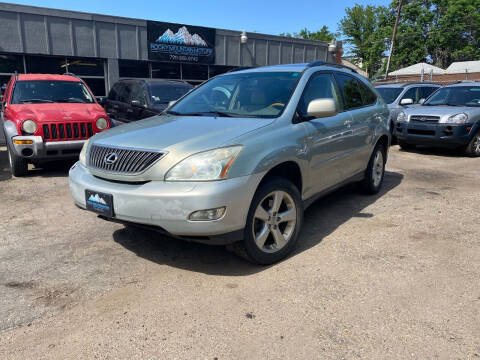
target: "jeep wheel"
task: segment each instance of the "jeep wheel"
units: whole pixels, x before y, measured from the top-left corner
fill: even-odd
[[[295,246],[301,226],[303,218],[303,205],[301,200],[301,196],[297,188],[290,182],[281,178],[274,178],[261,186],[257,191],[252,201],[247,219],[247,224],[245,229],[244,240],[245,252],[249,259],[254,262],[260,264],[272,264],[281,260],[291,253]]]
[[[401,149],[405,151],[411,150],[415,148],[415,145],[409,144],[404,140],[401,140],[397,138],[397,141]]]
[[[465,153],[469,156],[476,157],[480,157],[480,129],[473,137],[465,149]]]
[[[382,185],[384,177],[385,170],[386,156],[386,151],[382,144],[377,144],[372,154],[365,173],[365,178],[361,183],[361,187],[364,192],[370,194],[374,194],[378,193]]]
[[[10,146],[7,146],[7,149],[9,161],[11,169],[12,175],[16,177],[20,177],[26,175],[28,171],[28,163],[24,158],[20,157],[13,153],[13,150],[11,150]]]

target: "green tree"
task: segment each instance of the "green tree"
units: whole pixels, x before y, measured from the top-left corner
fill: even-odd
[[[328,42],[336,38],[336,34],[333,33],[329,31],[328,26],[324,25],[320,30],[313,32],[310,31],[306,28],[302,29],[299,33],[281,33],[280,36],[291,37],[303,39],[322,41],[324,41]]]

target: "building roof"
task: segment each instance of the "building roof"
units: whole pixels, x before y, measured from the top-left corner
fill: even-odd
[[[421,75],[423,68],[423,73],[426,75],[430,74],[433,69],[433,74],[438,75],[444,74],[445,72],[444,70],[438,67],[425,63],[418,63],[413,65],[397,70],[393,72],[389,73],[389,76],[393,76],[414,75]]]
[[[478,61],[473,61],[455,62],[450,65],[446,70],[447,74],[452,74],[467,73],[465,72],[472,73],[480,73],[480,60]]]
[[[74,81],[78,82],[79,80],[77,77],[69,75],[44,74],[18,74],[18,80],[20,81],[37,80],[58,81]]]
[[[347,58],[342,58],[341,60],[343,65],[350,67],[356,70],[358,74],[359,74],[367,78],[368,78],[368,76],[367,72],[363,70],[363,69],[352,62],[346,59]]]

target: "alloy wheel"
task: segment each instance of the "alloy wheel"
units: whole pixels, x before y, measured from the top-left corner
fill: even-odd
[[[476,154],[480,154],[480,135],[477,135],[474,141],[473,146],[473,152]]]
[[[384,168],[384,161],[382,151],[378,150],[375,156],[372,169],[372,177],[374,186],[377,187],[379,186],[382,180]]]
[[[252,230],[256,245],[264,252],[273,253],[278,251],[285,247],[294,234],[297,221],[297,209],[294,200],[286,191],[272,191],[260,201],[254,213]]]

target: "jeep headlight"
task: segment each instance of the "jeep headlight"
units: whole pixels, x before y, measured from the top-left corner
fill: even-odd
[[[228,172],[241,150],[243,146],[232,146],[230,147],[220,148],[195,154],[181,161],[168,171],[165,177],[165,181],[204,181],[219,180],[227,178]]]
[[[30,134],[34,134],[37,129],[37,124],[32,120],[25,120],[22,124],[22,130],[26,133]]]
[[[445,119],[444,123],[455,124],[463,124],[467,123],[468,119],[468,115],[464,113],[460,113],[451,116],[446,119]]]
[[[399,113],[397,117],[397,122],[408,122],[408,117],[405,113],[405,111],[404,113],[403,111]]]
[[[79,156],[79,160],[81,164],[85,167],[86,167],[86,158],[87,148],[90,141],[90,139],[88,139],[84,144],[82,148]]]
[[[104,118],[98,118],[96,121],[96,125],[97,129],[102,130],[106,129],[108,125],[108,123],[106,119]]]

